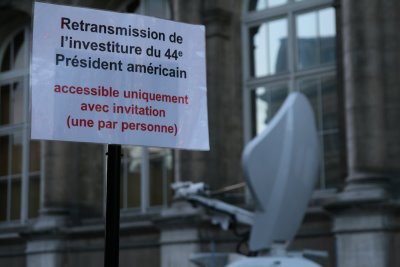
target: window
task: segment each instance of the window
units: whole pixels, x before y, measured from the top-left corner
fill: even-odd
[[[168,185],[172,182],[173,177],[172,160],[172,152],[170,149],[154,148],[144,148],[128,146],[123,146],[123,153],[121,175],[121,194],[120,205],[121,209],[129,211],[139,210],[145,212],[152,208],[159,208],[166,207],[171,199],[171,192]]]
[[[249,11],[260,10],[267,8],[269,8],[281,5],[286,4],[288,0],[259,0],[257,1],[251,0],[248,5],[249,9]]]
[[[173,171],[172,156],[173,150],[169,149],[140,147],[127,146],[123,146],[122,151],[123,155],[121,163],[121,183],[120,206],[123,211],[128,213],[137,211],[146,212],[167,206],[172,197],[169,185],[173,179]],[[164,0],[141,1],[137,0],[127,3],[123,9],[128,12],[154,16],[167,19],[170,15],[168,1]]]
[[[336,74],[336,46],[335,11],[332,6],[333,0],[249,0],[244,2],[243,29],[244,89],[245,138],[248,141],[263,130],[278,110],[289,92],[298,91],[306,95],[310,101],[314,110],[320,139],[321,159],[319,189],[337,187],[340,183],[340,164],[338,113]]]
[[[261,77],[267,75],[282,73],[288,71],[287,58],[287,49],[281,49],[286,47],[286,45],[282,45],[282,40],[287,40],[287,32],[288,27],[286,18],[282,18],[280,19],[272,20],[250,28],[251,54],[251,77]]]
[[[30,141],[29,88],[29,47],[30,34],[27,27],[23,27],[7,35],[2,37],[0,45],[0,223],[19,220],[23,223],[29,218],[37,217],[39,208],[40,158],[40,143],[36,141]]]

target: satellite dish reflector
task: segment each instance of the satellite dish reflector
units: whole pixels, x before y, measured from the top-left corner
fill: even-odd
[[[254,225],[252,226],[249,245],[252,251],[269,248],[273,242],[289,241],[293,239],[302,221],[318,175],[319,157],[318,139],[313,111],[306,97],[299,93],[291,93],[286,99],[282,106],[263,132],[256,137],[246,146],[242,156],[242,163],[245,176],[256,203]]]

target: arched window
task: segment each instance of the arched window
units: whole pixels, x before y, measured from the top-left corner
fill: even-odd
[[[30,141],[29,83],[30,33],[28,24],[11,29],[0,26],[0,140],[0,224],[7,222],[19,220],[23,223],[32,218],[37,216],[39,207],[40,161],[40,143],[36,141]]]
[[[342,181],[341,172],[342,164],[340,156],[337,86],[336,77],[336,29],[335,10],[333,6],[333,0],[246,0],[243,7],[243,29],[244,90],[245,137],[247,141],[262,131],[267,125],[279,108],[289,92],[300,91],[308,97],[314,109],[320,139],[321,155],[320,181],[318,185],[320,189],[333,188],[341,185]]]

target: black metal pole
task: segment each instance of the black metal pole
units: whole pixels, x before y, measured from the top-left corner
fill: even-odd
[[[121,145],[108,145],[108,151],[106,155],[108,155],[107,162],[107,178],[106,201],[106,213],[105,238],[104,267],[119,267],[119,231],[120,209],[120,178],[121,156]]]

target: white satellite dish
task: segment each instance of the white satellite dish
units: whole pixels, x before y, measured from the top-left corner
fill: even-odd
[[[274,242],[287,242],[292,240],[301,224],[302,219],[304,215],[318,176],[319,157],[318,138],[313,111],[306,97],[299,93],[291,93],[287,98],[280,109],[263,132],[246,145],[242,158],[243,169],[250,189],[256,202],[254,222],[251,231],[249,244],[250,250],[255,251],[270,248]]]
[[[178,182],[173,185],[177,197],[202,205],[226,216],[213,218],[223,226],[233,222],[251,225],[251,233],[249,242],[250,252],[270,249],[268,257],[245,257],[239,260],[231,258],[232,254],[198,253],[191,259],[200,266],[225,266],[225,262],[230,263],[229,267],[266,267],[271,266],[294,267],[317,267],[321,266],[302,257],[308,255],[326,257],[326,253],[317,251],[311,251],[294,254],[286,251],[286,246],[294,237],[300,225],[307,208],[318,175],[319,159],[318,137],[316,129],[313,111],[307,99],[301,93],[291,93],[287,98],[278,112],[263,132],[246,145],[242,158],[242,163],[247,182],[256,203],[255,211],[251,212],[219,200],[207,197],[207,191],[204,183]]]

